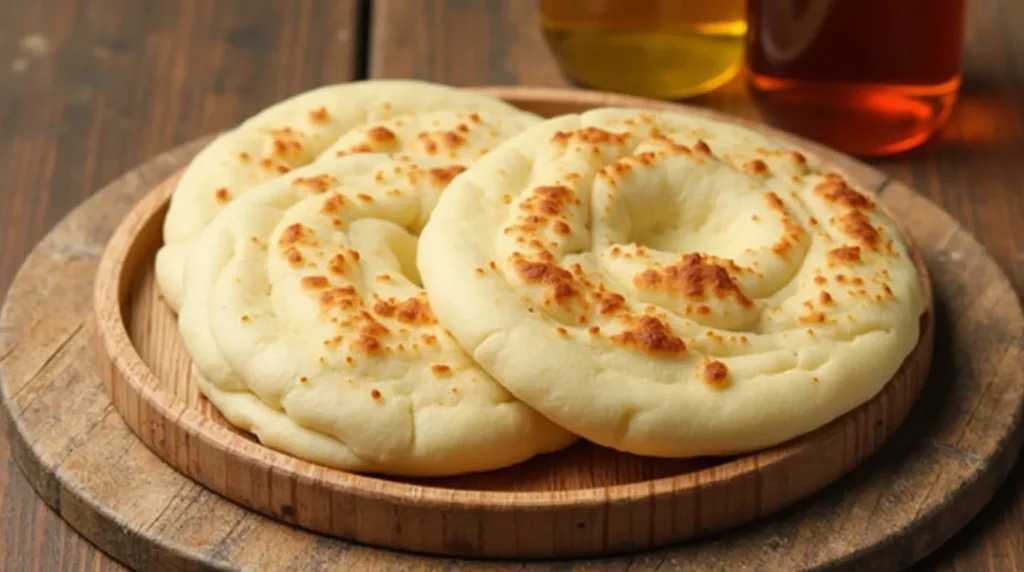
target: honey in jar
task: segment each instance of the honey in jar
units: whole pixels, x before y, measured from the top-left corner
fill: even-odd
[[[877,156],[899,152],[923,143],[944,124],[952,109],[961,81],[961,61],[965,0],[750,0],[748,6],[748,44],[746,49],[751,93],[769,122],[832,147],[858,156]]]
[[[682,98],[708,92],[730,80],[742,66],[743,40],[746,29],[743,0],[540,0],[539,9],[545,39],[566,75],[581,84],[598,89],[666,99]]]

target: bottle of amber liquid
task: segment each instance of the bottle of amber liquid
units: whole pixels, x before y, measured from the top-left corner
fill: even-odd
[[[539,0],[540,16],[546,41],[566,74],[578,83],[598,89],[666,99],[682,98],[708,92],[730,80],[742,66],[743,40],[746,29],[743,0]]]
[[[961,80],[961,61],[965,0],[750,0],[748,6],[748,31],[747,58],[751,93],[768,122],[851,154],[861,156],[880,156],[907,150],[928,140],[946,121],[956,99]]]

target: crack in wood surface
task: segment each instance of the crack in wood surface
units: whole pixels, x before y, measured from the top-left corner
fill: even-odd
[[[87,325],[83,322],[76,326],[65,336],[61,340],[50,355],[46,357],[40,365],[31,373],[24,377],[25,381],[9,398],[13,406],[13,400],[17,399],[48,366],[56,361],[75,338]]]

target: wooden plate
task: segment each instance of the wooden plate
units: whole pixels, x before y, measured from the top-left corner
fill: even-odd
[[[922,317],[921,339],[896,375],[874,399],[819,430],[772,449],[736,458],[685,460],[651,459],[622,454],[584,443],[498,472],[439,479],[398,479],[359,475],[323,467],[265,448],[249,436],[230,427],[196,389],[189,374],[189,361],[180,343],[174,316],[159,298],[152,266],[175,176],[155,187],[126,217],[109,242],[99,266],[95,286],[95,312],[99,369],[117,412],[147,446],[169,464],[210,489],[254,510],[308,529],[379,546],[439,554],[487,557],[560,557],[611,553],[662,545],[718,531],[771,513],[826,486],[874,452],[901,423],[920,391],[931,361],[933,317],[928,271],[916,249],[913,254],[924,285],[928,311]],[[731,121],[728,117],[672,104],[589,92],[490,87],[487,91],[527,110],[549,115],[611,105],[678,109]],[[802,150],[810,160],[843,170],[861,187],[876,190],[885,177],[822,148],[756,125],[750,127],[781,137]]]

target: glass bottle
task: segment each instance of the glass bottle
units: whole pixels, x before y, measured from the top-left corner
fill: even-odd
[[[748,82],[752,96],[769,122],[851,154],[861,156],[879,156],[903,151],[923,143],[946,122],[956,99],[961,81],[961,62],[965,0],[749,0],[747,16],[749,25],[747,48]]]
[[[539,10],[545,39],[566,74],[576,82],[598,89],[666,99],[682,98],[708,92],[730,80],[742,66],[743,37],[746,30],[744,15],[745,0],[539,0]]]

